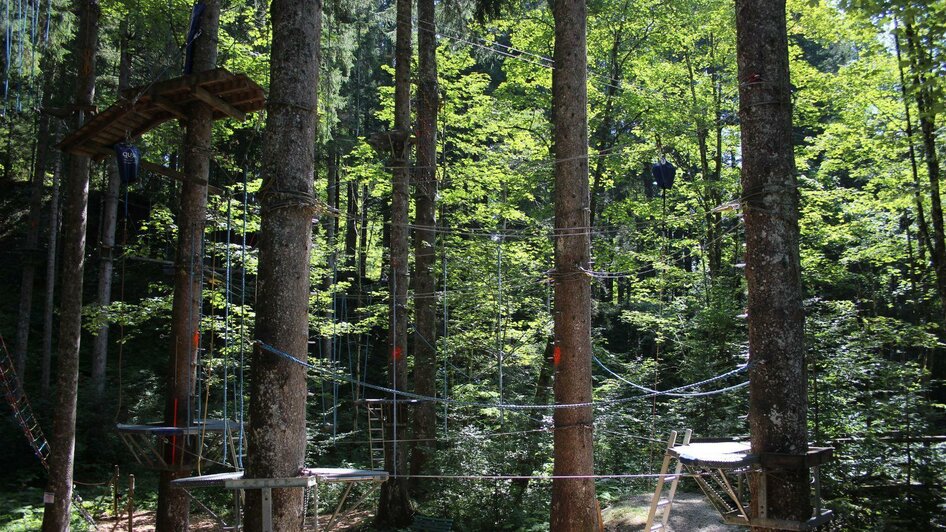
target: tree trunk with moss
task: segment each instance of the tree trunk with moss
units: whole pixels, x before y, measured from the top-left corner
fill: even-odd
[[[165,407],[165,425],[185,427],[198,420],[195,398],[200,337],[199,330],[202,305],[203,239],[206,223],[207,195],[213,123],[212,108],[197,101],[186,109],[184,148],[184,179],[181,190],[177,242],[174,270],[174,291],[171,322],[171,347]],[[190,498],[184,491],[170,486],[171,481],[188,476],[198,453],[196,438],[172,434],[163,448],[164,459],[173,468],[160,474],[156,528],[159,532],[187,530]],[[219,0],[205,0],[205,9],[200,19],[200,33],[193,43],[193,73],[215,69],[217,53],[217,32],[220,10]]]
[[[736,0],[737,56],[742,134],[742,187],[746,242],[746,273],[748,288],[748,319],[750,362],[749,419],[752,454],[769,453],[804,454],[807,450],[807,380],[804,346],[804,322],[799,251],[798,194],[792,143],[792,117],[785,1]],[[768,470],[765,486],[759,474],[750,478],[751,516],[804,522],[811,517],[808,469]],[[761,508],[759,503],[762,487],[766,490],[767,508]]]
[[[308,304],[311,290],[309,269],[312,244],[312,220],[315,204],[313,180],[315,169],[315,152],[320,54],[321,4],[294,0],[274,0],[271,6],[273,33],[271,80],[263,145],[263,183],[259,195],[261,204],[256,339],[302,359],[307,358],[309,333]],[[257,346],[252,357],[246,478],[293,478],[304,465],[306,440],[306,369],[302,366]],[[274,489],[272,495],[273,530],[288,531],[303,530],[303,489]],[[261,495],[258,489],[247,492],[246,530],[259,531],[262,524]]]
[[[436,275],[434,270],[436,238],[437,150],[437,123],[439,104],[438,75],[436,57],[435,0],[418,0],[418,50],[417,145],[415,179],[415,273],[413,278],[415,297],[415,328],[413,345],[414,363],[414,389],[417,394],[428,396],[436,396],[437,352],[436,348],[437,336],[436,299],[434,295],[436,288]],[[428,472],[428,463],[435,450],[436,426],[436,414],[434,402],[422,402],[415,405],[413,415],[413,445],[409,472],[416,474]],[[414,481],[414,486],[419,486],[420,482]]]
[[[103,202],[99,254],[100,265],[98,275],[98,305],[105,307],[111,303],[112,284],[114,271],[114,253],[118,215],[119,196],[121,187],[121,182],[116,160],[110,159],[107,163],[107,174],[108,178]],[[95,399],[101,399],[105,390],[109,329],[108,323],[104,323],[99,328],[93,344],[91,381]],[[119,93],[128,87],[130,75],[131,61],[127,28],[123,27],[120,49],[119,80],[118,88]]]
[[[408,225],[410,137],[411,118],[410,105],[410,76],[412,17],[412,0],[396,0],[395,97],[394,128],[387,136],[391,151],[392,183],[389,274],[390,317],[388,335],[388,374],[390,387],[397,390],[406,390],[408,372],[406,331],[407,327],[408,259]],[[403,477],[390,479],[382,484],[376,521],[379,527],[404,527],[410,524],[412,515],[408,492],[408,484]],[[406,411],[395,402],[387,412],[385,427],[385,468],[391,474],[408,474],[407,444],[397,444],[396,439],[407,439],[402,427],[407,427]]]
[[[591,281],[583,270],[590,270],[590,201],[588,161],[586,7],[583,0],[556,0],[554,4],[555,36],[552,94],[555,168],[555,218],[554,325],[555,343],[553,359],[555,366],[554,391],[556,404],[590,403],[592,397],[591,364]],[[593,414],[590,406],[558,408],[554,413],[554,476],[593,475]],[[590,531],[598,529],[594,480],[589,478],[573,479],[556,478],[552,484],[551,531]]]
[[[56,398],[52,428],[49,432],[49,478],[46,491],[42,531],[47,532],[60,532],[69,528],[72,492],[75,443],[82,299],[90,165],[89,157],[71,156],[69,166],[69,171],[64,189],[63,224],[62,283],[57,368]],[[97,50],[100,7],[97,0],[77,0],[78,31],[76,37],[77,78],[75,103],[77,112],[76,126],[80,128],[93,102],[95,88],[95,59]]]

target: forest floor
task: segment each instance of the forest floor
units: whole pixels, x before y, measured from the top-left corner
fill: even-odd
[[[679,532],[722,532],[742,528],[724,524],[719,513],[706,499],[702,493],[688,493],[678,492],[675,497],[670,517],[668,530]],[[603,518],[606,532],[629,532],[643,530],[653,494],[641,494],[631,497],[629,501],[610,506],[603,511]]]
[[[340,530],[355,530],[360,529],[370,523],[374,512],[365,510],[361,511],[347,512],[337,518],[333,528]],[[107,532],[123,532],[128,530],[128,524],[127,515],[118,518],[100,517],[96,518],[96,522],[100,531]],[[134,532],[153,532],[155,528],[155,513],[151,511],[141,511],[134,514],[133,527]],[[195,532],[215,531],[220,529],[217,522],[210,517],[191,515],[189,530]],[[330,515],[321,515],[319,519],[321,527],[325,527],[328,523]]]

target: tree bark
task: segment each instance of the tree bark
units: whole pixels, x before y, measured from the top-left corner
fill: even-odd
[[[622,64],[618,57],[622,43],[622,32],[618,31],[614,36],[609,56],[609,82],[605,89],[605,103],[601,121],[593,136],[596,150],[598,154],[593,173],[590,200],[590,206],[589,225],[593,226],[597,220],[597,215],[599,211],[599,202],[604,203],[600,197],[601,182],[606,165],[606,157],[603,152],[614,147],[618,140],[618,133],[612,133],[614,126],[614,102],[618,85],[622,78],[623,73]]]
[[[197,419],[194,402],[199,345],[199,328],[202,305],[203,249],[207,199],[207,182],[209,175],[212,132],[212,108],[202,103],[193,103],[186,112],[184,145],[184,180],[181,188],[174,276],[174,292],[171,323],[171,342],[164,425],[186,427]],[[167,440],[163,450],[165,461],[174,468],[160,473],[156,528],[159,532],[184,530],[188,528],[189,498],[183,490],[171,488],[171,480],[188,476],[195,454],[195,438],[173,435]],[[206,7],[200,19],[200,36],[194,41],[193,70],[194,74],[216,68],[217,32],[220,10],[219,0],[205,0]]]
[[[899,34],[895,30],[894,39],[900,83],[900,91],[905,113],[905,132],[907,136],[908,150],[911,166],[914,205],[916,210],[916,219],[919,232],[919,250],[922,257],[924,248],[933,256],[934,252],[931,242],[930,234],[921,193],[917,159],[914,141],[914,133],[908,89],[902,59]],[[895,18],[895,29],[898,30],[896,23]]]
[[[36,157],[31,186],[31,192],[26,240],[23,249],[23,261],[15,342],[14,347],[15,368],[21,391],[25,375],[32,309],[33,291],[36,268],[40,258],[39,249],[40,222],[49,142],[49,116],[42,112],[39,117],[37,140]],[[48,101],[48,92],[44,89],[44,100]],[[47,83],[47,90],[51,84]]]
[[[29,341],[33,294],[36,269],[41,257],[39,247],[40,227],[43,193],[45,189],[45,181],[49,156],[50,135],[50,114],[40,111],[38,118],[37,142],[31,187],[30,208],[21,279],[17,326],[14,348],[15,370],[21,385],[20,390],[25,379],[27,353]],[[56,74],[52,52],[45,44],[42,51],[41,67],[43,79],[42,108],[48,107],[52,99]]]
[[[933,226],[932,241],[932,259],[936,280],[937,290],[942,307],[942,315],[946,317],[946,230],[944,230],[944,217],[940,190],[940,167],[937,149],[936,126],[936,97],[930,85],[932,66],[927,54],[916,32],[912,17],[908,16],[904,26],[904,34],[907,41],[911,67],[913,71],[913,93],[917,105],[919,125],[924,149],[924,153],[930,187],[930,218]]]
[[[90,162],[86,156],[71,156],[70,169],[65,189],[65,200],[63,214],[63,235],[64,239],[60,323],[57,364],[57,386],[52,429],[49,435],[49,478],[46,491],[51,496],[45,504],[42,528],[44,532],[58,532],[69,528],[74,459],[82,299]],[[97,0],[77,0],[78,30],[76,36],[77,78],[75,100],[77,109],[76,126],[81,126],[85,118],[85,110],[92,106],[95,88],[95,59],[98,41],[99,4]]]
[[[347,197],[346,203],[345,234],[344,252],[345,256],[342,280],[353,282],[357,274],[358,223],[359,219],[358,196],[358,182],[353,178],[346,183]]]
[[[392,183],[389,274],[390,316],[388,335],[388,374],[390,387],[397,390],[407,390],[407,343],[408,241],[409,167],[410,151],[410,75],[412,19],[412,0],[396,0],[395,96],[394,129],[389,135],[391,149]],[[376,521],[376,526],[401,528],[411,523],[412,511],[409,502],[408,485],[403,477],[394,477],[382,484]],[[386,440],[390,442],[385,445],[385,469],[393,475],[407,473],[407,445],[398,445],[397,438],[406,439],[404,433],[398,434],[399,425],[406,424],[405,411],[401,409],[396,394],[385,424]]]
[[[721,166],[717,163],[713,171],[710,170],[708,141],[709,129],[703,116],[704,111],[700,107],[696,92],[696,81],[690,53],[684,55],[688,73],[693,117],[700,161],[700,167],[703,179],[704,216],[706,227],[706,243],[705,248],[707,265],[710,279],[716,279],[720,272],[722,261],[721,244],[718,237],[721,233],[721,214],[712,210],[721,202],[718,188]],[[714,77],[714,114],[716,118],[714,122],[718,140],[716,154],[713,161],[718,161],[721,138],[721,130],[719,124],[720,111],[715,86],[715,74]],[[712,39],[709,46],[714,46]]]
[[[413,342],[414,366],[414,389],[417,394],[428,396],[436,396],[437,353],[436,349],[437,333],[436,298],[432,297],[436,288],[436,275],[434,271],[436,235],[437,153],[437,125],[439,106],[438,74],[436,56],[436,41],[435,0],[418,0],[418,26],[417,31],[418,53],[417,139],[415,181],[415,232],[414,237],[415,271],[413,280],[415,292],[419,297],[415,298],[415,330]],[[428,472],[428,462],[435,449],[434,440],[436,436],[436,412],[434,402],[422,402],[414,406],[413,433],[414,443],[411,456],[410,471],[414,475]],[[417,486],[422,482],[414,481],[412,485]]]
[[[322,281],[322,290],[328,293],[332,291],[334,285],[338,280],[336,276],[338,260],[337,245],[338,223],[338,216],[326,216],[323,221],[327,253],[326,273]],[[340,195],[340,190],[338,146],[333,143],[329,148],[327,158],[327,204],[334,212],[338,211]],[[324,359],[331,362],[335,362],[335,337],[331,334],[326,334],[321,339],[322,343],[321,352]],[[336,313],[337,295],[332,293],[329,305],[325,310],[325,320],[332,322],[338,319]]]
[[[53,326],[54,320],[54,302],[59,229],[61,221],[60,200],[60,179],[61,155],[57,155],[54,168],[49,219],[49,241],[47,250],[46,273],[46,282],[41,360],[41,396],[49,399],[50,391],[50,382]]]
[[[111,302],[111,293],[114,268],[114,250],[119,198],[121,181],[115,159],[110,159],[107,164],[108,180],[103,201],[101,228],[101,238],[99,247],[100,263],[98,278],[97,304],[102,307],[107,307]],[[91,379],[94,399],[99,400],[104,395],[109,333],[109,326],[106,321],[99,329],[95,337],[93,346]],[[128,32],[123,28],[120,54],[119,93],[128,88],[131,63],[128,47]]]
[[[556,0],[552,9],[555,22],[554,69],[552,85],[555,169],[555,289],[554,327],[556,360],[554,390],[556,404],[588,403],[592,400],[591,361],[591,281],[582,269],[590,270],[590,209],[588,157],[587,94],[586,6],[584,0]],[[593,414],[590,406],[555,409],[554,415],[554,476],[593,475]],[[570,479],[556,478],[552,484],[551,531],[598,530],[595,485],[592,479]]]
[[[785,0],[736,0],[737,52],[743,161],[742,172],[746,242],[746,274],[748,286],[748,319],[750,362],[750,391],[749,420],[752,454],[772,453],[803,454],[807,451],[807,378],[804,345],[804,322],[799,257],[798,194],[792,145],[792,117]],[[808,469],[791,469],[780,471],[769,470],[750,478],[751,518],[758,518],[763,511],[768,518],[806,522],[811,516]],[[759,506],[762,474],[766,474],[766,509]]]
[[[308,351],[308,311],[312,225],[315,203],[312,177],[315,169],[315,143],[317,127],[317,92],[320,57],[321,3],[298,0],[273,0],[271,7],[273,34],[270,93],[263,145],[263,184],[260,194],[262,223],[260,236],[256,336],[258,340],[304,359]],[[304,464],[306,440],[306,368],[258,347],[253,353],[246,476],[250,478],[282,478],[295,476]],[[302,529],[303,491],[299,489],[273,489],[273,530],[293,531]],[[252,489],[247,495],[246,528],[251,531],[261,530],[260,492]]]

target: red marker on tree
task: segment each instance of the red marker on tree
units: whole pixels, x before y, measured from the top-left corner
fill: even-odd
[[[560,347],[556,345],[553,350],[553,364],[554,366],[558,366],[561,360],[561,349]]]

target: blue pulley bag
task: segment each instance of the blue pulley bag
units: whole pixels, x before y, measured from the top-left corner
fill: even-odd
[[[140,165],[140,150],[135,146],[130,144],[120,143],[114,146],[116,154],[118,171],[123,184],[131,184],[137,182]]]
[[[663,160],[652,166],[652,172],[658,186],[664,190],[668,190],[672,187],[675,175],[675,167],[670,163],[665,160]]]

